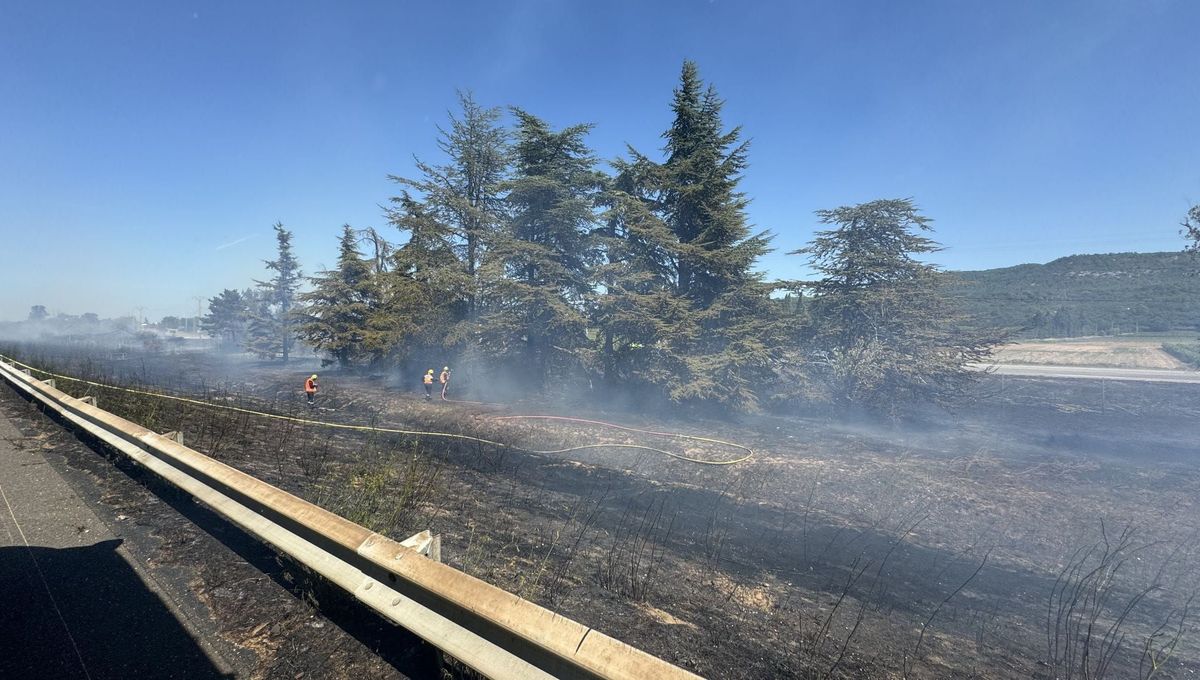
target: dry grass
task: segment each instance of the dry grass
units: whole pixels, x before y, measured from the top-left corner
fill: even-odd
[[[1161,339],[1112,338],[1089,338],[1055,341],[1028,341],[1007,345],[998,350],[995,356],[996,363],[1065,366],[1086,366],[1143,369],[1179,369],[1188,367],[1162,350]]]

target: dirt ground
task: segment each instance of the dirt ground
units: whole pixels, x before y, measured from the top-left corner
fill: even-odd
[[[1162,350],[1162,338],[1088,338],[1041,341],[1026,341],[1010,344],[999,349],[994,358],[995,363],[1065,366],[1086,366],[1149,369],[1185,369],[1190,368]]]
[[[182,429],[188,444],[397,539],[428,527],[443,535],[443,555],[448,563],[703,675],[715,678],[809,677],[918,678],[1196,677],[1200,659],[1192,596],[1200,587],[1200,391],[1189,385],[1114,382],[1102,390],[1088,381],[985,378],[979,403],[953,415],[937,414],[904,426],[815,415],[711,420],[601,410],[599,402],[507,405],[425,403],[386,380],[324,372],[319,419],[469,434],[510,444],[506,448],[425,437],[355,433],[286,423],[90,387],[63,385],[70,393],[97,395],[103,407],[160,430]],[[276,412],[308,415],[294,377],[311,367],[218,362],[201,355],[114,358],[52,348],[24,349],[32,362],[124,384],[139,383]],[[735,441],[755,449],[752,460],[732,466],[699,466],[644,449],[594,448],[549,455],[517,451],[622,441],[712,460],[738,456],[729,447],[573,423],[499,420],[498,415],[547,412]],[[469,399],[469,383],[455,385]]]

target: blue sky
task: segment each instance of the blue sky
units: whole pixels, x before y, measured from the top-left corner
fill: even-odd
[[[937,260],[949,268],[982,268],[1043,261],[1071,253],[1178,249],[1177,224],[1190,203],[1200,202],[1200,57],[1195,40],[1200,4],[1191,0],[862,2],[562,2],[547,1],[420,3],[395,1],[371,3],[6,2],[0,5],[0,242],[6,255],[0,274],[0,319],[23,319],[32,303],[69,313],[129,314],[140,305],[149,317],[195,312],[195,297],[249,284],[273,249],[270,225],[278,219],[292,229],[306,273],[332,264],[340,224],[384,227],[379,205],[396,192],[385,175],[410,173],[413,154],[435,161],[434,130],[463,87],[487,105],[518,105],[558,125],[595,123],[590,142],[602,158],[614,158],[629,144],[655,152],[670,121],[669,102],[682,60],[691,57],[726,100],[726,123],[742,125],[752,144],[744,185],[753,223],[776,234],[776,251],[761,264],[774,277],[804,276],[804,260],[782,253],[803,245],[817,228],[813,210],[885,197],[912,196],[933,219],[946,250]]]

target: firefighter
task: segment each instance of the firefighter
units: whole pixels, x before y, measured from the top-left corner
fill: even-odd
[[[449,367],[445,366],[439,376],[439,381],[441,385],[441,396],[444,401],[446,397],[451,372]]]
[[[425,392],[425,400],[428,401],[432,399],[432,391],[434,380],[434,371],[431,367],[423,376],[423,381]]]
[[[317,375],[313,373],[305,382],[304,388],[309,408],[315,408],[315,397],[319,388]]]

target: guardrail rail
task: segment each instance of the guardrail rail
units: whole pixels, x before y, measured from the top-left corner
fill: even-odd
[[[396,542],[162,435],[99,408],[93,398],[76,398],[0,359],[0,375],[14,387],[190,495],[230,521],[334,583],[385,618],[406,629],[486,677],[498,679],[571,678],[623,680],[699,678],[695,674],[419,553],[414,547],[424,543]]]

